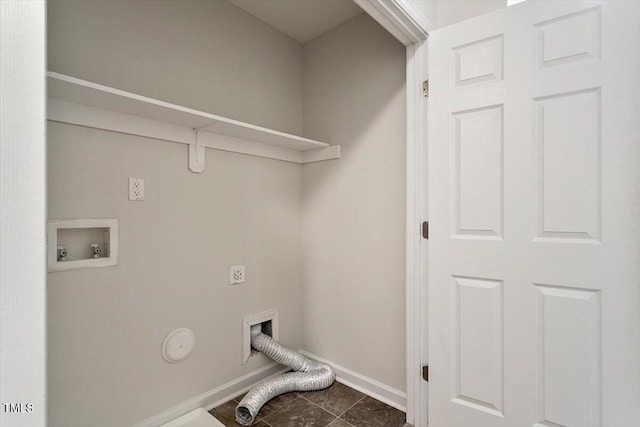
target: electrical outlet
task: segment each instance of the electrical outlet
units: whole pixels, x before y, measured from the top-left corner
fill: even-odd
[[[144,201],[144,178],[135,178],[129,177],[129,201]]]
[[[230,273],[229,284],[232,285],[242,283],[246,282],[245,281],[245,265],[238,265],[234,266],[230,266]]]

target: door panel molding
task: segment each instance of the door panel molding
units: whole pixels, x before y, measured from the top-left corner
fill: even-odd
[[[578,425],[590,427],[640,425],[640,323],[640,264],[640,218],[639,163],[640,107],[640,2],[595,1],[540,1],[503,9],[432,32],[429,41],[430,86],[428,146],[429,243],[429,426],[511,427],[516,426],[558,427]]]

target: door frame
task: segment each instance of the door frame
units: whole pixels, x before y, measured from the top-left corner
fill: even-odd
[[[428,269],[428,240],[422,237],[422,223],[428,219],[427,119],[428,98],[423,95],[422,83],[428,80],[427,55],[428,41],[407,46],[407,131],[406,154],[406,313],[407,422],[417,427],[426,427],[428,423],[428,383],[422,379],[422,367],[428,364]]]
[[[406,46],[406,232],[405,240],[406,250],[405,291],[406,327],[406,422],[417,427],[426,427],[428,422],[427,401],[428,385],[421,377],[422,366],[428,363],[427,340],[427,255],[428,245],[427,240],[421,237],[422,222],[428,218],[427,193],[427,98],[423,96],[422,82],[428,79],[427,54],[429,32],[435,30],[435,25],[410,0],[354,0],[360,7],[402,43]]]

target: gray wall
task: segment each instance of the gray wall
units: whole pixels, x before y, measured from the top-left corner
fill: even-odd
[[[48,6],[48,65],[50,70],[215,114],[300,135],[302,128],[302,47],[295,41],[233,5],[222,0],[50,0]]]
[[[304,129],[307,136],[343,145],[341,161],[305,165],[303,199],[304,349],[399,390],[405,391],[405,218],[405,48],[367,15],[363,14],[306,44],[304,51]]]
[[[49,422],[50,427],[125,426],[158,413],[266,364],[262,355],[242,366],[241,316],[274,307],[280,310],[280,341],[295,348],[303,348],[404,392],[404,119],[405,48],[365,14],[302,46],[224,1],[205,0],[157,1],[53,1],[49,5],[49,69],[168,101],[291,132],[301,133],[343,145],[342,160],[302,166],[207,149],[205,173],[193,174],[187,169],[187,146],[50,122],[48,145],[49,218],[116,217],[120,222],[120,262],[115,267],[48,274],[48,360]],[[166,334],[179,326],[193,329],[197,337],[195,352],[185,361],[172,366],[162,360],[159,347]],[[127,177],[145,177],[145,202],[127,201]],[[228,286],[229,265],[247,264],[247,285]],[[382,338],[370,340],[373,331]]]
[[[49,124],[49,218],[78,218],[111,217],[120,219],[119,265],[113,267],[52,273],[48,274],[48,353],[49,427],[109,427],[130,425],[265,365],[265,356],[253,357],[246,366],[242,365],[242,316],[273,308],[280,309],[280,340],[294,348],[301,347],[301,295],[300,222],[301,174],[299,165],[211,150],[206,151],[207,170],[199,176],[188,171],[186,159],[187,149],[182,145],[54,123]],[[189,327],[197,334],[194,353],[182,363],[169,364],[161,358],[160,347],[165,335],[178,327]],[[145,177],[145,202],[128,202],[127,177]],[[247,264],[247,284],[228,286],[229,265]]]
[[[246,366],[242,366],[242,316],[273,308],[280,309],[280,340],[294,348],[301,347],[301,249],[300,234],[302,170],[300,165],[206,149],[206,171],[195,175],[187,169],[187,146],[50,122],[48,140],[48,218],[118,217],[120,228],[120,262],[114,267],[48,274],[48,390],[50,427],[107,427],[126,426],[156,414],[268,363],[264,356],[254,357]],[[296,133],[302,128],[302,46],[224,1],[112,1],[50,2],[49,7],[49,69],[169,101]],[[160,347],[165,335],[178,326],[192,328],[196,334],[196,350],[186,361],[171,366],[161,358]],[[145,202],[129,202],[127,191],[127,177],[145,177]],[[228,266],[242,263],[247,265],[247,284],[228,286]]]

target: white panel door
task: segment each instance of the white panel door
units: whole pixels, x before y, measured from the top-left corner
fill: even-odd
[[[530,1],[435,31],[430,36],[429,57],[431,96],[429,100],[429,366],[429,427],[640,427],[640,247],[638,166],[640,119],[640,1],[601,1]]]

